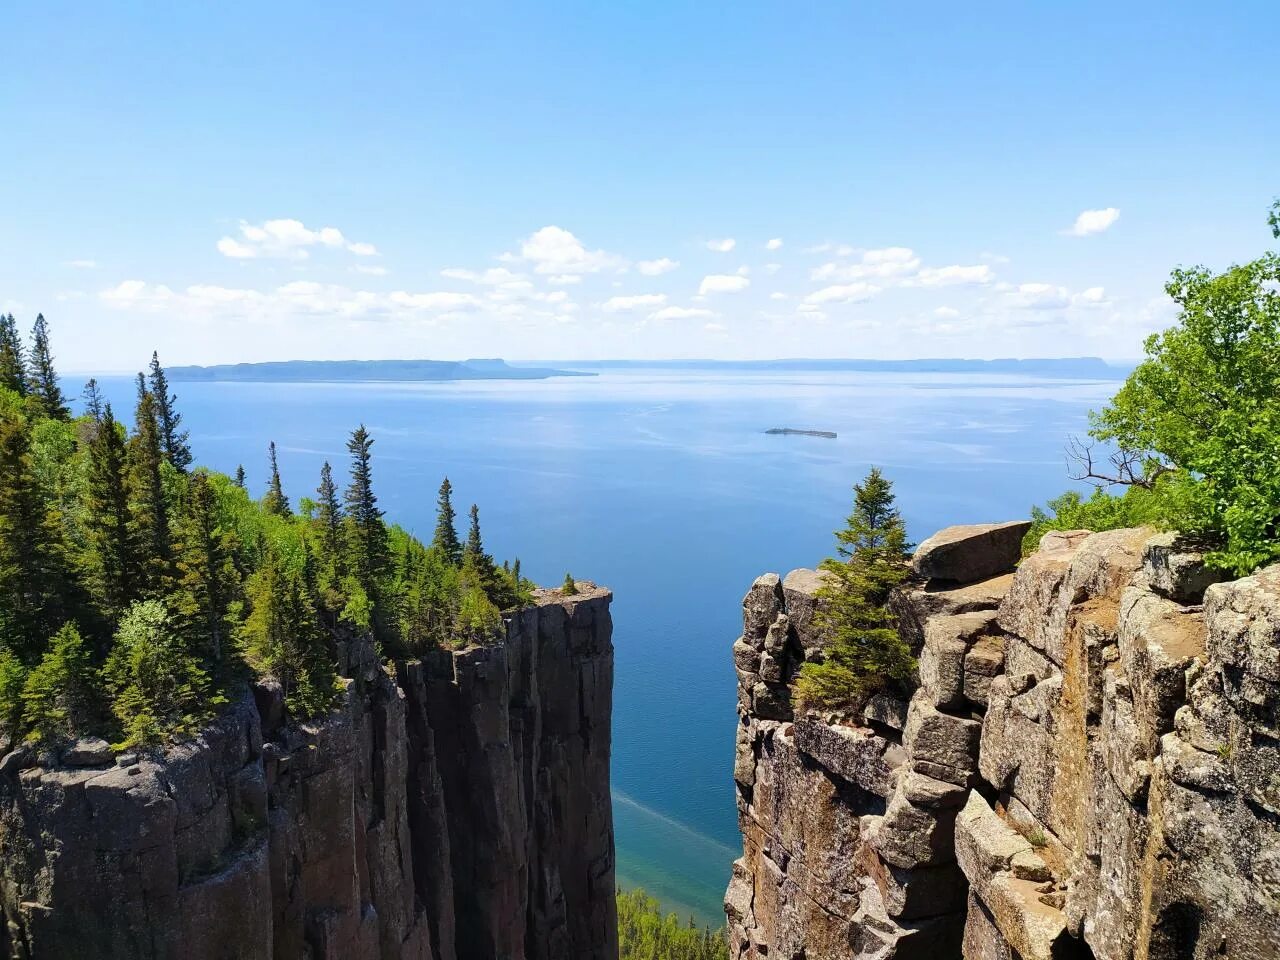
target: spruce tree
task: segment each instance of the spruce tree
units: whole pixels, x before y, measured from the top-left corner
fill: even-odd
[[[457,535],[455,524],[456,515],[451,501],[452,485],[446,476],[439,489],[437,511],[437,522],[434,533],[432,545],[437,548],[448,563],[457,566],[461,564],[463,556],[463,549]]]
[[[899,635],[896,622],[888,606],[893,590],[907,578],[910,547],[891,483],[874,467],[863,482],[854,486],[855,504],[844,528],[836,533],[838,556],[821,563],[827,578],[819,591],[815,623],[825,638],[822,661],[808,661],[802,668],[796,689],[798,698],[804,705],[852,713],[859,711],[871,695],[887,686],[909,682],[915,664],[909,648]]]
[[[243,464],[237,466],[234,478],[234,482],[236,486],[242,489],[246,489],[246,476]]]
[[[205,659],[216,672],[228,659],[233,604],[239,592],[239,577],[234,561],[236,543],[234,535],[221,527],[215,493],[206,474],[197,471],[190,478],[183,507],[175,523],[178,589],[172,601],[177,612],[184,620],[192,649],[203,651]]]
[[[278,467],[276,447],[275,441],[270,441],[269,448],[270,477],[268,491],[263,501],[263,506],[268,512],[279,516],[288,517],[292,515],[288,500],[283,491]]]
[[[28,383],[23,344],[14,317],[11,313],[7,315],[0,315],[0,388],[11,390],[21,396],[26,396],[28,389]]]
[[[478,506],[474,504],[470,506],[468,535],[463,552],[463,567],[479,584],[491,602],[502,608],[513,605],[513,598],[507,582],[500,574],[493,558],[484,551],[480,530]]]
[[[0,646],[11,650],[31,666],[38,658],[40,649],[65,616],[70,584],[63,568],[62,530],[49,511],[35,476],[30,455],[30,434],[26,423],[21,417],[4,417],[0,419]]]
[[[189,432],[180,429],[182,418],[176,407],[176,396],[170,393],[167,377],[158,359],[158,353],[154,352],[150,364],[149,385],[155,401],[157,419],[159,424],[164,454],[167,460],[179,471],[185,471],[193,460],[189,444]]]
[[[349,535],[349,553],[356,578],[372,599],[376,599],[380,579],[386,571],[390,559],[386,528],[372,488],[371,455],[372,439],[362,424],[351,436],[347,446],[352,458],[350,481],[345,496]]]
[[[29,673],[23,689],[23,724],[31,731],[29,738],[51,746],[62,744],[84,734],[95,718],[96,672],[93,668],[89,649],[74,623],[67,623],[54,636],[38,666]]]
[[[141,574],[131,520],[126,483],[126,448],[109,402],[103,407],[103,416],[95,425],[92,438],[88,446],[89,466],[86,497],[86,534],[89,557],[89,579],[95,598],[103,612],[110,618],[118,618],[137,595]]]
[[[95,422],[102,421],[104,410],[104,401],[96,378],[92,378],[86,382],[82,395],[86,408],[86,412]]]
[[[135,415],[135,432],[129,443],[128,456],[130,494],[134,539],[142,564],[142,588],[153,597],[164,593],[171,571],[171,541],[162,470],[164,456],[162,436],[154,395],[148,390],[145,378],[140,372],[137,377],[138,400]]]
[[[317,489],[317,520],[320,530],[321,546],[326,562],[337,562],[342,549],[342,511],[330,463],[326,460],[322,465],[320,483]]]
[[[29,391],[40,403],[46,415],[52,419],[69,420],[69,411],[65,404],[54,366],[49,340],[47,323],[42,314],[38,314],[32,332],[32,348],[28,369]]]

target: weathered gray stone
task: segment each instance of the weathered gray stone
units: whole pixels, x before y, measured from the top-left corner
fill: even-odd
[[[114,762],[114,754],[109,743],[101,738],[85,738],[76,741],[62,751],[61,758],[62,762],[68,766],[75,767],[91,767],[108,766]]]
[[[890,791],[889,782],[890,767],[885,760],[885,754],[892,744],[868,729],[829,724],[810,718],[800,718],[795,722],[794,733],[796,748],[845,781],[880,796],[887,796]]]
[[[980,581],[1012,569],[1020,559],[1022,539],[1030,528],[1030,521],[1014,521],[1002,523],[952,526],[936,533],[919,545],[913,559],[913,568],[920,578],[965,583]]]
[[[923,692],[918,692],[912,702],[902,743],[915,762],[923,761],[948,767],[961,771],[976,770],[978,744],[982,725],[975,720],[943,713],[933,706]]]
[[[1190,540],[1172,532],[1158,534],[1147,541],[1144,548],[1143,570],[1151,589],[1170,599],[1185,603],[1198,603],[1209,585],[1228,579],[1226,572],[1211,569],[1205,564],[1203,551]]]

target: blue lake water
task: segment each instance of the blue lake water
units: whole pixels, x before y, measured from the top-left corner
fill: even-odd
[[[325,458],[344,475],[346,434],[362,421],[375,436],[375,488],[389,517],[427,539],[432,531],[436,489],[445,473],[453,482],[460,514],[478,502],[487,547],[500,558],[520,557],[527,576],[557,585],[567,572],[613,587],[616,657],[613,774],[619,877],[624,886],[640,885],[679,912],[716,926],[731,862],[740,852],[732,781],[736,690],[729,649],[740,631],[741,597],[757,574],[814,565],[833,548],[831,534],[850,510],[850,485],[876,464],[894,481],[911,534],[917,541],[946,524],[1016,518],[1066,487],[1063,447],[1068,434],[1084,432],[1086,414],[1113,393],[1117,384],[989,375],[627,370],[589,378],[423,384],[175,383],[198,462],[229,473],[243,462],[252,491],[264,489],[268,440],[277,441],[285,487],[293,502],[312,494]],[[102,377],[105,392],[122,413],[133,409],[132,381]],[[774,426],[835,430],[839,439],[764,435]]]

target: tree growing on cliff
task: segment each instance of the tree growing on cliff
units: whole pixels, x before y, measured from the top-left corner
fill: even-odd
[[[54,419],[69,420],[69,412],[66,406],[55,369],[49,339],[47,322],[42,314],[38,314],[32,332],[32,349],[28,364],[29,392],[41,405],[46,416]]]
[[[371,449],[374,441],[362,424],[352,434],[346,447],[351,456],[350,482],[345,494],[346,520],[348,535],[348,550],[354,575],[370,598],[376,602],[389,560],[387,533],[372,485]]]
[[[127,458],[131,511],[134,539],[142,561],[141,576],[143,589],[150,595],[159,597],[164,591],[171,573],[171,551],[168,504],[166,500],[162,468],[164,458],[162,433],[154,396],[148,389],[144,376],[140,372],[137,376],[138,399],[135,414],[135,432],[129,442]]]
[[[1209,564],[1241,575],[1280,558],[1280,255],[1270,253],[1217,274],[1202,266],[1174,269],[1165,291],[1181,308],[1176,325],[1146,339],[1146,357],[1103,410],[1092,415],[1090,436],[1115,450],[1102,464],[1096,464],[1091,444],[1073,444],[1074,478],[1105,488],[1128,488],[1124,496],[1097,495],[1087,502],[1103,521],[1114,516],[1121,526],[1144,521],[1196,536],[1210,544]],[[1279,204],[1271,212],[1272,232],[1280,232]]]
[[[22,719],[30,739],[51,745],[63,743],[85,733],[94,719],[94,695],[97,685],[89,650],[75,624],[67,623],[55,635],[40,662],[27,677],[22,691],[23,710]]]
[[[909,544],[891,483],[874,467],[862,483],[854,485],[854,507],[843,529],[836,532],[837,556],[820,564],[827,577],[819,590],[815,625],[824,638],[823,660],[804,663],[796,684],[797,699],[805,706],[856,713],[871,695],[887,686],[908,681],[915,666],[909,647],[900,637],[888,605],[892,593],[908,576]]]
[[[6,389],[24,397],[27,392],[27,374],[22,341],[17,329],[16,321],[12,313],[0,316],[0,388]]]
[[[463,549],[458,537],[455,524],[456,514],[451,501],[452,485],[446,476],[439,489],[437,507],[437,520],[432,543],[448,562],[456,566],[462,563]]]
[[[99,606],[110,620],[119,617],[136,594],[140,579],[140,565],[129,506],[126,482],[127,454],[122,430],[114,418],[111,406],[108,402],[103,408],[103,415],[93,426],[93,433],[88,445],[89,470],[85,504],[87,547],[86,563],[90,585]]]
[[[278,516],[287,517],[292,515],[288,499],[284,493],[278,466],[276,443],[272,440],[269,444],[269,480],[268,491],[263,500],[263,505],[267,512]]]
[[[153,351],[149,371],[149,387],[154,399],[164,454],[169,463],[177,470],[184,471],[189,467],[192,461],[188,432],[181,429],[182,416],[176,409],[177,397],[170,393],[166,374],[158,359],[158,353]]]

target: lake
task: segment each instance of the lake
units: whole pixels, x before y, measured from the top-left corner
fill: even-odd
[[[831,535],[851,509],[851,485],[875,464],[893,481],[912,537],[918,541],[945,524],[1015,519],[1067,486],[1063,444],[1117,388],[1117,382],[1053,380],[1016,375],[726,371],[628,369],[585,378],[447,383],[175,383],[198,463],[230,473],[243,462],[252,492],[265,489],[268,441],[277,441],[284,484],[292,501],[313,494],[325,458],[345,477],[346,435],[362,421],[374,435],[375,489],[389,517],[427,540],[433,528],[436,490],[444,474],[453,482],[459,515],[478,503],[486,545],[499,559],[519,556],[527,576],[557,586],[567,573],[612,587],[616,653],[613,774],[619,881],[644,887],[672,909],[718,927],[731,861],[740,854],[732,779],[736,698],[730,649],[741,628],[741,598],[757,574],[815,565],[834,548]],[[133,411],[132,380],[99,378],[121,415]],[[765,435],[772,426],[835,431],[839,438]]]

